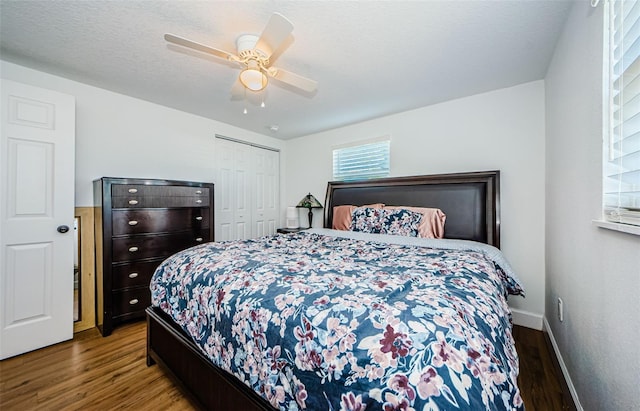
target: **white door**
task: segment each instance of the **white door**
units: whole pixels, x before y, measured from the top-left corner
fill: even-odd
[[[279,186],[279,153],[271,150],[255,148],[255,188],[253,233],[253,237],[257,237],[275,234],[277,229]]]
[[[235,143],[235,185],[234,189],[235,194],[234,211],[234,216],[235,230],[236,234],[235,239],[247,239],[251,238],[252,217],[251,204],[251,199],[253,195],[252,179],[253,171],[253,160],[251,146],[245,144]]]
[[[73,334],[73,255],[75,127],[75,102],[72,96],[0,79],[2,112],[0,145],[0,360],[72,338]]]
[[[217,138],[216,143],[217,178],[215,186],[216,190],[215,200],[216,214],[215,220],[216,241],[254,238],[262,235],[275,234],[277,228],[279,189],[279,152]]]
[[[252,161],[250,157],[250,146],[216,138],[217,163],[218,175],[215,186],[215,220],[215,241],[222,241],[240,239],[248,239],[251,235],[251,213],[250,209]]]
[[[234,199],[234,183],[235,157],[232,143],[221,139],[216,139],[216,154],[217,176],[215,184],[215,194],[214,198],[215,208],[215,241],[225,241],[235,239],[233,199]]]

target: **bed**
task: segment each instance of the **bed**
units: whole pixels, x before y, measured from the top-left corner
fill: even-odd
[[[381,179],[358,182],[330,182],[326,190],[324,228],[239,242],[209,243],[178,253],[160,265],[152,281],[152,306],[147,309],[147,365],[159,363],[177,380],[201,408],[216,410],[302,410],[523,409],[522,400],[517,386],[518,360],[512,336],[507,294],[523,294],[520,284],[499,251],[499,171],[490,171]],[[334,209],[339,206],[375,204],[437,208],[445,214],[444,239],[427,239],[331,230]]]

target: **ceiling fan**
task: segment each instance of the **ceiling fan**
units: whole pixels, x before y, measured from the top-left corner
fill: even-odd
[[[239,36],[236,42],[237,54],[235,54],[199,43],[168,33],[164,35],[165,41],[213,55],[238,64],[242,69],[239,76],[239,81],[246,88],[252,91],[260,91],[266,87],[269,77],[274,78],[281,82],[310,93],[314,92],[317,87],[317,82],[294,73],[272,66],[270,59],[275,51],[280,47],[294,29],[291,22],[279,13],[274,13],[269,20],[261,35],[246,34]]]

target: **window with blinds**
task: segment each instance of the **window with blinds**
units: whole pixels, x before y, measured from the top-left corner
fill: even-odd
[[[606,57],[608,69],[604,74],[608,79],[605,83],[605,101],[606,113],[605,120],[607,124],[604,141],[603,186],[604,218],[608,221],[635,225],[640,225],[640,12],[640,2],[632,1],[610,0],[608,4],[608,40]]]
[[[340,181],[377,178],[386,177],[390,175],[390,140],[388,138],[381,140],[367,143],[336,148],[333,151],[333,179]]]

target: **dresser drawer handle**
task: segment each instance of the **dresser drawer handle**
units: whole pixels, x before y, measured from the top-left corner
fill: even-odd
[[[198,221],[202,221],[203,219],[203,217],[201,216],[197,216],[195,219]]]
[[[199,237],[197,238],[196,239],[197,242],[202,242],[203,240],[203,238],[201,237]]]
[[[203,200],[199,199],[197,200],[196,201],[197,205],[198,204],[202,203],[202,201]]]
[[[132,278],[136,278],[139,274],[137,272],[133,272],[129,274],[128,277],[134,279]]]
[[[138,251],[138,247],[134,246],[133,246],[128,249],[130,252],[134,252]]]
[[[130,188],[129,187],[128,192],[134,194],[132,193],[136,193],[139,191],[135,188]]]
[[[130,305],[134,305],[138,303],[140,301],[137,299],[133,299],[129,301],[129,303]]]
[[[131,205],[135,205],[138,204],[138,200],[130,200],[127,202]]]
[[[134,226],[138,224],[138,221],[134,220],[132,220],[127,223],[131,226]]]
[[[202,194],[202,190],[198,190],[197,189],[196,194]]]

